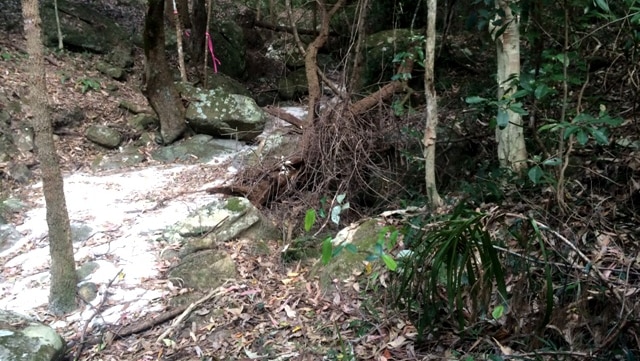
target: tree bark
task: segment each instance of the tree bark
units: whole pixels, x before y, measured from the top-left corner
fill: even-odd
[[[437,0],[427,0],[427,23],[425,49],[425,73],[424,77],[426,101],[425,126],[423,142],[424,149],[423,153],[425,160],[425,180],[427,197],[431,206],[435,208],[441,206],[443,202],[437,190],[435,172],[435,163],[436,141],[437,138],[436,129],[438,121],[437,96],[434,83],[434,68],[435,56],[436,28],[435,24],[436,18]]]
[[[305,67],[309,91],[307,124],[313,124],[314,120],[317,115],[318,102],[321,95],[320,80],[317,71],[317,57],[318,51],[325,43],[329,37],[330,20],[335,13],[343,6],[346,0],[338,0],[328,12],[324,0],[316,0],[321,14],[321,25],[319,35],[308,46],[305,56]]]
[[[48,227],[51,266],[50,270],[51,280],[49,299],[49,308],[52,313],[59,315],[72,311],[76,308],[75,299],[77,280],[69,220],[63,187],[63,181],[53,138],[52,128],[47,108],[46,79],[45,75],[43,42],[41,35],[41,18],[39,13],[38,0],[22,0],[25,33],[27,41],[30,95],[29,100],[33,117],[32,124],[34,131],[34,140],[37,156],[41,167],[43,190],[46,206],[46,216]]]
[[[191,40],[192,38],[191,47],[191,60],[199,71],[203,68],[199,66],[206,58],[203,57],[205,50],[205,34],[207,22],[207,9],[205,0],[193,0],[192,5],[192,10],[191,21],[192,25]]]
[[[496,37],[497,27],[489,27],[496,44],[497,54],[497,69],[498,99],[509,96],[517,91],[517,83],[513,79],[518,79],[520,75],[520,66],[519,27],[518,18],[514,15],[510,5],[518,0],[496,0],[496,8],[500,9],[503,15],[500,23],[507,27],[500,36]],[[524,137],[522,116],[506,108],[506,112],[508,116],[508,123],[504,129],[496,128],[496,137],[498,144],[498,156],[501,166],[512,170],[520,174],[526,167],[527,154]]]
[[[151,105],[157,114],[160,121],[160,133],[164,144],[170,144],[181,136],[187,128],[184,117],[185,111],[184,106],[174,85],[173,78],[166,61],[164,45],[165,41],[164,28],[164,0],[148,0],[149,6],[145,21],[144,37],[146,88],[146,95]]]

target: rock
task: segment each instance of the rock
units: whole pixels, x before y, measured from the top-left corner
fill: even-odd
[[[132,47],[128,33],[108,17],[95,10],[91,5],[63,0],[57,0],[59,11],[60,21],[64,44],[67,49],[93,52],[103,54],[109,54],[109,62],[117,67],[127,68],[132,66],[133,62],[132,53]],[[54,6],[52,1],[42,2],[41,11],[44,39],[46,43],[52,46],[57,46],[58,42]]]
[[[231,77],[221,73],[216,74],[212,73],[207,76],[207,88],[221,91],[232,94],[237,94],[242,95],[248,97],[252,97],[252,95],[244,85],[238,81]]]
[[[215,20],[211,25],[214,50],[215,57],[219,59],[220,63],[218,66],[219,71],[236,79],[244,79],[246,76],[246,51],[247,46],[245,41],[243,29],[233,21],[225,21],[221,22]],[[207,57],[211,56],[209,53]]]
[[[285,77],[279,80],[278,85],[278,93],[281,99],[286,100],[295,100],[302,96],[308,92],[308,86],[305,68],[301,68],[291,73]]]
[[[87,303],[93,301],[97,296],[98,292],[98,288],[96,284],[92,282],[88,282],[81,284],[78,288],[78,293],[81,298]]]
[[[244,147],[244,144],[231,140],[214,139],[211,135],[198,134],[190,138],[181,140],[170,145],[156,149],[152,152],[151,156],[155,160],[171,163],[177,160],[184,161],[197,159],[199,162],[205,163],[223,155],[236,152]]]
[[[89,261],[89,262],[84,263],[79,267],[76,269],[76,273],[78,277],[78,280],[81,281],[88,277],[89,275],[93,274],[96,270],[100,268],[100,266],[98,262],[93,261]]]
[[[138,148],[131,146],[123,148],[122,152],[113,154],[103,154],[98,156],[91,164],[92,169],[97,170],[110,170],[126,168],[139,164],[145,161],[145,157],[139,152]]]
[[[239,140],[248,141],[252,140],[263,131],[267,118],[266,114],[251,98],[241,95],[228,93],[219,89],[209,90],[202,90],[185,83],[178,83],[178,89],[182,96],[190,101],[185,116],[191,128],[197,133],[235,138]]]
[[[136,130],[140,131],[149,129],[158,128],[160,124],[158,118],[152,115],[144,113],[141,113],[133,115],[127,121],[130,126]]]
[[[118,80],[124,80],[125,76],[125,72],[122,68],[107,64],[108,63],[102,62],[98,62],[96,65],[96,69],[102,73],[103,74],[113,79]]]
[[[29,169],[27,165],[22,163],[13,163],[9,168],[8,172],[8,176],[15,181],[22,184],[26,184],[31,180],[33,176],[33,172]]]
[[[22,234],[19,233],[13,224],[0,224],[0,253],[10,248],[18,241],[22,238]]]
[[[30,319],[27,317],[11,311],[4,310],[0,310],[0,360],[7,361],[53,361],[62,360],[65,348],[65,342],[52,328],[43,324]]]
[[[95,143],[104,147],[112,149],[117,148],[121,143],[123,139],[122,135],[116,130],[106,126],[98,125],[92,125],[87,129],[86,134],[86,138]]]
[[[370,254],[372,254],[373,248],[377,241],[378,234],[385,225],[380,220],[374,219],[370,219],[360,223],[351,225],[343,229],[336,235],[331,242],[335,245],[351,243],[357,247],[357,253],[353,253],[343,249],[338,255],[334,256],[328,264],[324,265],[319,262],[314,266],[311,272],[312,275],[319,277],[321,286],[326,289],[331,286],[333,279],[344,280],[351,276],[354,272],[362,270],[363,263]]]
[[[164,232],[163,238],[172,242],[183,243],[182,255],[190,254],[200,250],[213,248],[224,242],[241,237],[252,240],[272,239],[278,237],[278,233],[274,225],[263,216],[260,211],[245,198],[237,197],[231,197],[225,200],[217,200],[202,208]]]
[[[83,223],[77,223],[75,222],[70,224],[71,238],[73,243],[77,243],[86,241],[92,236],[94,232],[93,228]]]
[[[33,129],[29,126],[25,125],[17,128],[13,132],[13,140],[15,145],[18,150],[25,153],[30,152],[34,149],[34,145],[33,141],[34,137]]]
[[[181,287],[193,288],[197,290],[207,290],[214,289],[223,284],[228,279],[236,278],[236,266],[233,260],[230,256],[224,253],[211,250],[207,250],[186,256],[181,260],[179,264],[169,272],[169,278],[173,283],[177,283]]]

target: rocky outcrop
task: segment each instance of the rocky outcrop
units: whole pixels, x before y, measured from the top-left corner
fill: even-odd
[[[7,361],[53,361],[62,360],[65,348],[65,342],[53,329],[48,326],[30,319],[30,318],[11,311],[0,310],[0,360]]]
[[[242,95],[230,93],[222,89],[203,90],[181,82],[177,87],[182,97],[190,101],[185,115],[190,127],[197,133],[233,138],[240,140],[249,141],[261,134],[267,121],[267,117],[263,110],[249,97]]]
[[[274,225],[263,216],[246,198],[232,197],[222,200],[218,200],[200,209],[165,232],[163,238],[173,243],[178,243],[182,245],[181,250],[173,255],[169,253],[164,256],[176,256],[180,258],[179,264],[169,272],[169,279],[179,283],[180,287],[187,287],[201,290],[208,289],[213,289],[219,286],[227,279],[235,277],[236,273],[236,267],[234,261],[225,250],[224,243],[241,237],[257,242],[278,237],[278,233]]]

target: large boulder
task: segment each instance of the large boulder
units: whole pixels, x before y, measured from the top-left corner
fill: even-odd
[[[184,256],[203,250],[214,249],[225,242],[240,238],[256,241],[277,238],[279,235],[275,227],[248,199],[239,197],[231,197],[221,200],[217,200],[198,210],[182,221],[166,230],[163,235],[164,240],[174,243],[180,243],[182,247],[180,254]]]
[[[185,83],[178,83],[178,89],[182,97],[189,101],[185,116],[191,128],[197,133],[233,138],[249,142],[263,132],[267,118],[265,112],[259,107],[253,99],[243,95],[229,93],[223,89],[202,90]]]
[[[65,348],[65,343],[61,336],[56,333],[52,328],[27,317],[11,311],[4,310],[0,310],[0,360],[7,361],[51,361],[62,360]]]
[[[58,12],[63,40],[65,47],[71,50],[87,51],[102,54],[109,54],[109,63],[116,66],[125,68],[133,65],[132,46],[129,35],[116,23],[86,3],[72,3],[66,0],[57,0]],[[57,45],[58,40],[54,5],[54,1],[46,1],[42,3],[41,13],[45,43],[53,46]]]
[[[215,22],[211,24],[213,44],[215,51],[215,56],[220,62],[218,69],[223,73],[237,79],[244,79],[246,76],[246,55],[247,47],[244,35],[243,30],[239,25],[232,21],[226,21],[219,23]]]
[[[204,290],[219,287],[225,280],[236,277],[236,266],[234,261],[224,250],[224,243],[240,238],[257,242],[278,237],[278,233],[273,224],[264,217],[246,198],[232,197],[227,199],[215,201],[192,214],[184,220],[164,231],[163,238],[173,243],[180,243],[182,246],[179,252],[172,254],[166,251],[165,256],[171,257],[176,256],[180,258],[179,263],[169,273],[169,279],[180,281],[180,286]]]

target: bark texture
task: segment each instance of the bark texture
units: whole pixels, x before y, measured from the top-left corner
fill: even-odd
[[[425,49],[425,73],[424,77],[426,101],[425,126],[423,143],[424,147],[423,153],[425,160],[425,177],[427,197],[432,207],[437,207],[442,205],[442,200],[437,190],[436,184],[435,167],[435,163],[436,141],[437,137],[436,130],[438,119],[437,96],[434,83],[434,74],[436,31],[435,23],[436,19],[437,0],[427,0],[427,23]]]
[[[187,128],[184,116],[185,112],[184,106],[174,85],[173,78],[168,66],[165,56],[164,13],[164,0],[149,0],[148,5],[149,6],[145,21],[144,35],[146,88],[146,95],[151,105],[157,114],[160,121],[160,130],[163,143],[170,144],[181,136]]]
[[[51,255],[51,282],[49,298],[49,308],[52,313],[59,315],[72,311],[76,308],[75,296],[77,280],[69,220],[63,186],[63,181],[53,138],[52,128],[47,108],[47,98],[43,48],[43,43],[41,35],[41,21],[38,4],[38,0],[22,0],[25,33],[27,41],[30,95],[28,99],[33,116],[32,124],[34,131],[34,141],[42,175],[43,190],[46,206],[46,216],[48,227],[50,257]]]
[[[520,75],[520,60],[519,23],[511,8],[511,4],[518,1],[496,0],[496,8],[501,10],[503,17],[500,23],[507,27],[500,36],[495,37],[498,29],[489,27],[496,43],[497,55],[497,70],[498,98],[508,97],[517,90],[517,83],[511,79],[518,79]],[[519,114],[507,109],[507,113],[509,121],[507,126],[503,130],[496,126],[496,137],[498,144],[498,156],[501,166],[520,173],[526,168],[527,155],[523,130],[523,123],[522,118]]]

